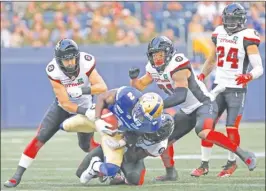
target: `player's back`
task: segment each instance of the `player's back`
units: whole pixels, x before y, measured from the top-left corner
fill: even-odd
[[[55,58],[47,65],[46,70],[47,74],[49,78],[50,79],[59,83],[65,86],[66,89],[73,87],[78,87],[82,88],[83,87],[87,87],[91,85],[88,77],[89,77],[92,71],[95,67],[95,58],[91,55],[87,53],[83,52],[80,52],[79,69],[79,73],[75,76],[68,76],[64,73],[56,62]],[[81,97],[75,98],[69,97],[70,101],[77,104],[80,106],[89,107],[91,107],[92,103],[92,96],[90,95],[82,95]]]
[[[138,128],[133,119],[132,114],[132,110],[135,105],[143,94],[135,88],[127,86],[123,86],[119,88],[118,88],[115,99],[115,103],[109,106],[109,109],[116,115],[119,120],[120,124],[120,130],[124,127],[130,130],[137,130]]]
[[[233,88],[243,88],[243,85],[236,85],[236,80],[235,82],[236,75],[243,74],[247,72],[249,61],[246,48],[250,45],[259,45],[260,39],[258,33],[253,29],[244,28],[244,29],[238,32],[229,35],[226,31],[222,25],[216,28],[212,35],[212,40],[216,46],[217,60],[217,65],[215,79],[215,84],[222,84],[226,87]]]

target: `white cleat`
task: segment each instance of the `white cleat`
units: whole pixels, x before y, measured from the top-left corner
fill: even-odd
[[[93,166],[95,162],[101,162],[101,159],[97,156],[96,156],[92,158],[90,163],[88,167],[82,174],[80,177],[80,182],[83,184],[87,185],[91,179],[92,179],[99,173],[93,170]]]

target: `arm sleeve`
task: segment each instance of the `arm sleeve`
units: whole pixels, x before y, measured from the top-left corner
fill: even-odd
[[[258,54],[252,54],[248,56],[253,69],[249,72],[252,74],[253,79],[256,79],[260,77],[263,73],[263,69],[261,56]]]

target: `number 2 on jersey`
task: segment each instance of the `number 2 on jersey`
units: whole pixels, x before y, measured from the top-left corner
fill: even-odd
[[[237,57],[238,53],[238,49],[236,48],[230,48],[226,57],[226,62],[231,62],[232,64],[231,63],[231,68],[236,69],[238,68],[238,59]],[[225,55],[224,47],[223,46],[219,46],[218,48],[217,46],[218,58],[218,67],[223,67],[224,63],[224,60],[223,59]]]

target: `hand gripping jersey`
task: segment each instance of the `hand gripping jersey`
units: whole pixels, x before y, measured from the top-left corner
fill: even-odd
[[[116,95],[114,104],[110,105],[108,109],[114,113],[118,119],[119,123],[119,130],[122,131],[138,131],[143,132],[142,129],[142,125],[151,126],[150,130],[151,129],[158,129],[159,124],[160,123],[155,120],[151,122],[143,124],[133,120],[132,114],[132,110],[135,105],[143,94],[135,88],[123,86],[118,89]]]
[[[191,75],[188,80],[188,91],[186,99],[183,103],[179,105],[182,111],[188,114],[192,113],[194,110],[201,106],[203,102],[210,99],[209,97],[209,93],[204,83],[198,80],[194,73],[189,61],[184,55],[185,54],[175,54],[172,58],[171,60],[162,73],[158,73],[156,69],[152,67],[152,66],[149,61],[146,67],[146,71],[153,79],[157,84],[159,88],[169,95],[173,94],[174,88],[174,82],[172,78],[172,75],[179,70],[188,69],[191,71]]]
[[[246,49],[249,45],[255,45],[259,46],[260,40],[258,32],[253,29],[245,29],[231,35],[232,36],[228,35],[223,26],[218,26],[215,30],[212,35],[212,40],[216,46],[217,62],[216,74],[214,84],[222,84],[226,87],[233,88],[243,88],[243,85],[236,85],[236,80],[235,82],[236,75],[243,74],[247,72],[249,61]]]
[[[66,89],[72,87],[78,87],[82,88],[83,87],[87,87],[91,86],[91,85],[88,78],[95,67],[95,58],[91,55],[84,52],[80,52],[80,62],[79,60],[80,70],[78,76],[75,78],[71,79],[62,72],[55,59],[54,59],[47,65],[46,70],[47,74],[49,78],[50,79],[59,83],[65,86]],[[92,104],[92,96],[90,95],[82,95],[81,97],[77,98],[73,98],[69,97],[70,101],[77,104],[79,106],[87,107],[90,108]],[[61,106],[60,104],[59,102],[59,106]]]

